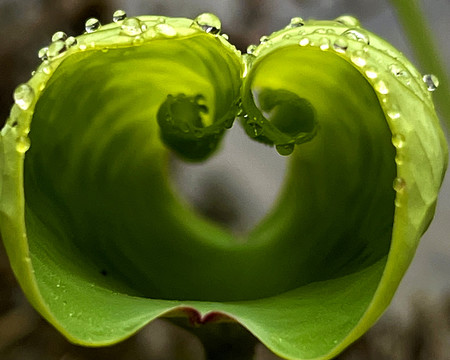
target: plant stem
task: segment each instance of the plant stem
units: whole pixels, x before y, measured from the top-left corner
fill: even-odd
[[[392,5],[396,9],[398,18],[410,42],[415,55],[423,71],[436,75],[440,80],[439,88],[436,92],[435,97],[438,107],[445,121],[448,130],[450,131],[450,101],[448,101],[448,95],[450,94],[449,79],[439,52],[432,36],[428,22],[425,18],[417,0],[391,0]]]

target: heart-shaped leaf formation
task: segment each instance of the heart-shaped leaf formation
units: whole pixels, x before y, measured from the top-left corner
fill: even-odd
[[[0,149],[1,187],[0,222],[2,234],[12,267],[27,297],[37,310],[72,342],[92,346],[108,345],[128,337],[156,317],[187,316],[199,323],[222,319],[241,323],[275,353],[286,359],[330,359],[365,332],[385,310],[410,262],[420,238],[431,221],[447,161],[446,145],[427,86],[418,72],[394,47],[361,27],[356,19],[345,15],[333,21],[306,21],[295,17],[287,27],[263,38],[243,55],[221,35],[220,22],[213,14],[203,14],[194,20],[154,16],[128,17],[118,10],[113,23],[103,26],[95,19],[87,20],[86,33],[75,38],[56,32],[50,45],[38,52],[43,62],[28,82],[17,87],[11,115],[1,133]],[[274,146],[281,155],[290,155],[288,175],[276,207],[243,239],[200,216],[181,201],[169,182],[168,163],[171,151],[188,161],[201,161],[213,153],[237,116],[250,138]]]

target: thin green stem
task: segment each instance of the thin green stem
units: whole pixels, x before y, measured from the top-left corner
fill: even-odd
[[[424,16],[418,0],[390,0],[396,10],[398,18],[403,27],[406,34],[410,42],[416,57],[422,69],[426,73],[431,73],[437,76],[440,82],[439,87],[435,95],[436,102],[449,131],[450,129],[450,101],[448,101],[448,95],[450,94],[449,79],[441,57],[430,30],[430,26]]]

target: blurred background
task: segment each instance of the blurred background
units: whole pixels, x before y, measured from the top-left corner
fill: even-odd
[[[5,121],[13,103],[12,92],[18,84],[27,80],[39,63],[37,51],[48,44],[53,33],[60,30],[70,35],[83,33],[85,19],[96,16],[102,23],[110,23],[114,10],[123,9],[128,15],[155,14],[193,18],[201,12],[213,12],[221,18],[223,31],[230,36],[230,41],[243,51],[252,43],[257,43],[261,36],[284,27],[292,17],[332,19],[344,13],[356,15],[364,26],[385,38],[411,58],[412,52],[388,0],[186,0],[182,1],[170,0],[64,0],[0,0],[0,122]],[[450,360],[450,175],[443,186],[435,220],[422,240],[415,258],[390,307],[374,328],[337,358],[343,360],[355,359],[400,360]],[[173,182],[199,211],[237,231],[244,231],[252,227],[272,206],[284,179],[285,160],[273,149],[251,142],[236,123],[227,136],[219,153],[202,165],[188,165],[174,161]],[[29,307],[12,274],[3,247],[0,247],[0,360],[40,360],[129,359],[172,360],[204,359],[204,352],[198,338],[163,320],[155,321],[129,340],[115,346],[99,349],[85,349],[70,344]],[[421,5],[445,62],[447,73],[450,73],[450,0],[422,0]],[[278,359],[260,344],[256,348],[255,359],[263,360]]]

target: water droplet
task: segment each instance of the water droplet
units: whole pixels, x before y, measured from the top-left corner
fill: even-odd
[[[295,17],[291,19],[289,24],[288,27],[289,28],[295,28],[304,26],[304,20],[300,17]]]
[[[113,14],[113,21],[116,23],[120,21],[123,21],[126,17],[126,12],[122,10],[116,10]]]
[[[225,33],[221,35],[225,40],[229,40],[229,38],[228,34],[225,34]]]
[[[380,80],[374,84],[374,89],[379,93],[385,95],[389,93],[389,90],[384,81]]]
[[[255,45],[249,45],[247,48],[247,54],[254,54],[252,53],[256,50],[257,46]]]
[[[24,153],[30,148],[30,142],[29,138],[25,136],[22,136],[17,139],[16,147],[16,151],[23,154]]]
[[[396,177],[393,182],[393,187],[396,192],[403,192],[406,186],[406,182],[403,178],[399,177]]]
[[[44,61],[48,59],[48,47],[43,47],[45,48],[41,48],[38,53],[38,56],[40,60]]]
[[[167,37],[173,37],[177,35],[177,30],[176,32],[175,28],[170,25],[164,23],[160,23],[155,26],[155,31],[160,34]]]
[[[320,45],[320,49],[326,51],[324,50],[328,50],[330,46],[330,40],[327,38],[321,38],[319,41]]]
[[[15,103],[23,110],[27,110],[30,106],[34,99],[34,90],[27,84],[22,84],[15,88],[15,90],[13,96]]]
[[[77,39],[74,37],[71,36],[67,38],[65,42],[67,48],[69,48],[76,45],[77,43]]]
[[[404,161],[404,157],[401,153],[397,153],[395,157],[395,161],[397,165],[402,165]]]
[[[370,42],[369,36],[361,30],[359,29],[349,29],[342,33],[341,36],[345,36],[346,38],[362,42],[368,45]]]
[[[260,38],[260,43],[266,43],[269,39],[269,37],[265,35]]]
[[[84,44],[81,44],[80,43],[79,48],[81,51],[85,51],[87,48],[88,47]]]
[[[366,56],[364,52],[360,50],[358,50],[351,54],[351,61],[356,65],[360,67],[364,67],[366,64]]]
[[[310,39],[305,37],[306,38],[304,38],[299,41],[299,45],[302,46],[306,46],[310,44]]]
[[[66,51],[67,47],[65,42],[61,40],[57,40],[59,41],[56,41],[51,44],[50,45],[48,49],[48,58],[51,59],[56,57],[62,54]]]
[[[210,13],[203,13],[196,17],[193,24],[197,27],[198,27],[207,33],[211,34],[216,35],[220,34],[221,28],[221,22],[219,18],[215,15]]]
[[[346,39],[341,37],[338,37],[335,41],[333,45],[334,49],[338,52],[343,53],[347,50],[348,46],[348,43]]]
[[[375,68],[369,67],[367,69],[366,67],[365,73],[368,78],[373,79],[377,78],[378,76],[378,74]]]
[[[346,26],[351,27],[360,27],[360,22],[356,17],[348,15],[342,15],[335,19],[335,21],[340,23]]]
[[[390,119],[395,120],[399,119],[400,118],[400,114],[396,109],[392,109],[387,111],[387,115]]]
[[[392,144],[398,149],[400,149],[404,147],[406,140],[405,142],[405,137],[401,134],[394,134],[392,138]]]
[[[100,25],[101,25],[99,20],[95,18],[91,18],[87,20],[85,24],[85,30],[87,33],[91,33],[94,32],[99,29]]]
[[[295,146],[295,144],[285,144],[281,145],[276,145],[276,149],[279,154],[283,156],[287,156],[291,154],[294,150]]]
[[[123,22],[121,26],[122,33],[128,36],[135,36],[139,35],[143,32],[142,28],[142,24],[140,20],[136,18],[132,17],[133,18],[126,18]]]
[[[428,91],[433,92],[431,91],[435,91],[438,88],[439,84],[439,80],[435,75],[431,74],[426,74],[422,78],[427,87]]]
[[[57,31],[59,32],[54,33],[51,39],[52,42],[61,41],[65,41],[67,38],[68,37],[66,33],[61,31]]]

